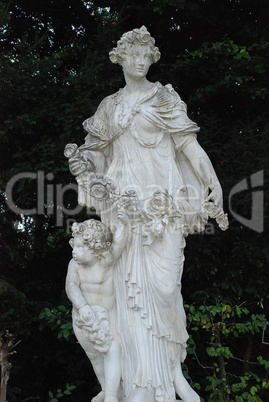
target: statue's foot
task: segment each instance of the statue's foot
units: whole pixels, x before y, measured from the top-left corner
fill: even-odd
[[[92,399],[91,402],[104,402],[105,400],[105,393],[106,392],[102,391]]]

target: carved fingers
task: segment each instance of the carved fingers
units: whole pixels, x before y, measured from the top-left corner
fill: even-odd
[[[92,161],[94,153],[90,151],[84,150],[79,149],[77,145],[75,144],[68,144],[65,149],[64,154],[68,159],[69,161],[69,167],[70,171],[74,176],[78,176],[86,171],[90,172],[91,171],[95,171],[95,167],[93,162]]]
[[[221,186],[219,184],[214,187],[209,195],[206,199],[204,204],[205,208],[211,217],[214,217],[218,215],[222,209],[223,205],[223,198]]]
[[[118,222],[119,220],[122,224],[127,225],[129,221],[129,219],[128,215],[124,209],[120,206],[118,206],[118,212],[117,216]]]
[[[89,305],[86,305],[79,309],[79,315],[81,320],[90,324],[90,323],[94,321],[95,317],[95,315],[92,309]]]
[[[220,185],[216,185],[212,190],[208,197],[207,197],[206,201],[210,201],[214,203],[215,206],[222,206],[222,190]]]

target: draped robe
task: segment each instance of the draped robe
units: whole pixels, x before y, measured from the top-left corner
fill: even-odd
[[[167,190],[183,215],[167,225],[163,239],[156,239],[151,245],[142,245],[142,221],[133,216],[127,245],[116,264],[115,279],[117,310],[117,329],[122,349],[122,374],[124,394],[127,402],[136,386],[150,389],[156,401],[175,402],[175,393],[173,383],[173,369],[186,357],[186,343],[188,336],[181,292],[181,277],[183,268],[185,239],[180,228],[187,219],[197,218],[195,214],[188,218],[188,211],[199,211],[202,197],[206,192],[206,188],[192,170],[188,162],[182,155],[182,150],[191,142],[195,140],[199,127],[187,117],[185,104],[170,85],[164,86],[155,82],[138,100],[132,109],[128,109],[124,101],[124,89],[104,99],[93,116],[82,123],[88,134],[80,150],[92,158],[97,172],[105,175],[116,183],[118,190],[122,193],[127,190],[134,189],[141,200],[148,200],[156,190]],[[85,192],[83,188],[79,188],[79,203],[83,205],[94,206],[101,216],[102,221],[113,230],[116,223],[116,213],[110,210],[105,203],[96,201]],[[190,190],[194,193],[196,197],[190,197]]]

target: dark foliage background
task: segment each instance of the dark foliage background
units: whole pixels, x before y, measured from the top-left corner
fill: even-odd
[[[1,173],[0,242],[1,255],[0,296],[1,331],[9,330],[21,342],[17,347],[17,354],[10,357],[12,366],[8,389],[8,401],[42,400],[56,400],[85,401],[94,396],[99,388],[89,362],[72,334],[70,306],[63,290],[67,266],[71,253],[69,245],[68,219],[84,220],[88,211],[82,210],[74,217],[64,212],[76,208],[76,194],[71,185],[74,181],[62,152],[66,143],[82,143],[85,135],[81,125],[83,120],[93,114],[102,99],[124,85],[120,67],[111,64],[107,55],[123,32],[145,25],[154,37],[162,55],[161,61],[150,69],[149,80],[172,84],[187,104],[190,117],[201,126],[199,140],[211,159],[223,187],[225,210],[229,212],[228,197],[234,185],[246,178],[250,189],[232,197],[231,209],[250,220],[252,196],[249,177],[264,169],[264,185],[254,190],[264,192],[264,230],[259,233],[243,225],[230,214],[230,230],[222,233],[212,222],[205,234],[188,237],[183,287],[190,336],[189,353],[184,366],[186,376],[205,401],[268,401],[269,336],[268,325],[268,276],[269,242],[266,224],[268,213],[267,183],[268,179],[269,89],[269,3],[265,0],[122,0],[2,0],[0,4],[1,16],[1,113],[0,138],[1,148],[0,169]],[[22,178],[13,186],[12,199],[6,193],[7,183],[18,173],[33,172],[33,178]],[[39,207],[39,214],[14,213],[11,203],[24,210]],[[62,186],[65,190],[63,210],[60,206]],[[44,197],[40,197],[43,187]]]

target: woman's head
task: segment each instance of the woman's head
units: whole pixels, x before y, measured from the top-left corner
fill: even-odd
[[[117,43],[117,47],[112,50],[109,55],[111,62],[120,64],[121,66],[125,58],[132,54],[132,52],[140,46],[147,47],[151,58],[151,62],[153,63],[157,62],[160,58],[160,54],[159,50],[155,45],[155,41],[147,30],[145,26],[143,26],[139,29],[135,29],[126,33],[124,33],[120,40]]]

